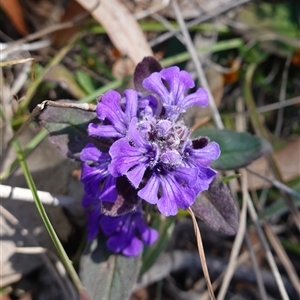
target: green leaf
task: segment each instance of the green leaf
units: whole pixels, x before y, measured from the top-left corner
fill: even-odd
[[[83,284],[88,292],[90,299],[98,299],[113,300],[120,299],[124,300],[129,299],[139,274],[141,262],[141,256],[139,256],[132,258],[127,257],[110,253],[102,239],[98,238],[88,244],[82,257],[80,264],[80,275]]]
[[[225,184],[234,179],[240,178],[241,176],[241,174],[233,174],[235,175],[225,176],[222,178],[222,183]]]
[[[230,130],[218,130],[210,128],[202,128],[197,130],[193,133],[193,137],[197,138],[201,136],[207,136],[211,141],[215,141],[220,145],[221,153],[220,157],[215,161],[212,162],[211,167],[221,170],[226,170],[237,169],[246,166],[256,159],[269,152],[272,148],[269,142],[264,139],[250,134],[245,132],[241,133]]]
[[[208,190],[203,192],[198,195],[194,203],[191,208],[195,215],[204,221],[208,226],[214,230],[222,232],[229,235],[235,235],[238,229],[238,210],[228,188],[227,188],[216,176],[210,185]]]
[[[295,253],[296,255],[300,255],[300,243],[298,242],[292,242],[285,239],[280,239],[280,240],[282,244],[285,249]]]
[[[107,152],[109,145],[107,145],[103,139],[97,139],[88,136],[87,129],[89,124],[99,122],[96,117],[96,113],[91,111],[87,111],[75,108],[65,107],[67,108],[61,107],[47,106],[38,117],[38,122],[49,131],[51,142],[55,144],[62,154],[73,159],[77,159],[81,151],[88,143],[93,143],[96,147],[102,151]],[[70,103],[73,101],[67,100],[59,100],[59,102],[66,103]]]
[[[62,88],[69,91],[74,97],[79,99],[84,97],[87,95],[85,91],[83,91],[76,81],[74,74],[62,65],[58,65],[53,67],[45,74],[44,79],[46,81],[54,82],[59,84]]]
[[[84,90],[87,94],[93,93],[95,89],[92,78],[84,72],[79,70],[79,71],[76,72],[76,78],[80,85]]]

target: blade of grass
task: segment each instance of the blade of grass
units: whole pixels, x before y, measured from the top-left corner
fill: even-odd
[[[80,35],[75,35],[68,43],[68,44],[59,51],[56,55],[47,65],[40,75],[30,84],[26,93],[26,97],[25,98],[20,104],[18,112],[20,113],[25,110],[31,101],[38,87],[42,81],[44,76],[53,66],[58,65],[61,61],[63,59],[73,46],[79,36]]]
[[[81,296],[82,300],[87,300],[89,298],[77,274],[62,245],[54,229],[40,200],[38,196],[36,187],[32,177],[25,159],[24,154],[18,141],[14,141],[13,146],[17,152],[17,156],[25,177],[27,184],[31,191],[36,205],[40,215],[51,238],[65,267],[69,275],[78,291],[80,296]]]
[[[190,27],[189,30],[190,32],[207,31],[211,32],[212,30],[216,30],[220,33],[229,33],[230,31],[229,27],[221,24],[216,26],[209,23],[203,23]],[[167,28],[162,24],[158,22],[152,22],[154,21],[146,22],[148,21],[139,22],[140,27],[143,31],[158,32],[167,31]],[[89,28],[88,31],[95,34],[105,34],[106,30],[103,26],[99,25],[94,25]],[[179,29],[178,23],[173,21],[169,23],[177,30]]]
[[[294,287],[297,291],[297,292],[300,296],[300,283],[299,278],[293,264],[292,263],[280,241],[276,234],[273,231],[271,226],[270,226],[267,221],[264,225],[265,231],[268,238],[274,249],[282,263]]]
[[[243,39],[237,38],[236,38],[224,41],[220,41],[213,45],[208,47],[204,47],[199,49],[197,49],[197,53],[200,54],[205,54],[211,52],[213,52],[212,53],[226,50],[235,49],[241,47],[244,43]],[[161,63],[163,67],[166,67],[184,62],[190,59],[192,57],[191,56],[190,52],[186,51],[173,56],[168,58],[163,59],[159,62]]]
[[[259,115],[256,109],[256,105],[253,97],[252,90],[252,79],[258,63],[251,63],[247,69],[243,86],[243,92],[245,100],[248,110],[250,114],[250,119],[253,126],[257,134],[268,140],[268,134],[265,128],[261,122]],[[292,200],[291,196],[281,189],[280,189],[287,206],[288,206],[293,217],[293,219],[297,227],[300,229],[300,215]],[[274,159],[273,158],[272,154],[267,154],[266,156],[272,171],[274,172],[275,179],[281,183],[283,183],[282,176]]]
[[[194,45],[190,35],[187,28],[185,21],[179,8],[178,4],[176,0],[172,0],[171,2],[173,10],[176,16],[176,19],[179,25],[181,31],[184,37],[186,46],[193,62],[194,63],[197,75],[203,87],[207,92],[209,97],[209,106],[211,113],[213,119],[215,124],[218,129],[223,129],[224,127],[220,114],[217,108],[216,104],[205,76],[204,71],[200,62]]]
[[[43,140],[48,134],[48,131],[44,129],[43,129],[29,142],[23,150],[23,153],[24,157],[27,157]],[[0,174],[0,182],[2,182],[8,178],[12,173],[19,165],[19,160],[17,157],[7,169]]]
[[[92,93],[84,98],[80,99],[79,102],[83,102],[83,103],[87,102],[91,102],[95,100],[99,95],[103,94],[109,90],[112,89],[116,89],[122,86],[125,82],[125,80],[121,79],[113,81],[106,85],[101,87],[100,88],[96,90]]]

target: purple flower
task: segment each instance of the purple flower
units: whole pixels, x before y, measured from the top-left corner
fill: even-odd
[[[101,100],[98,104],[96,110],[97,116],[101,121],[106,120],[111,123],[108,125],[102,125],[90,124],[88,128],[90,136],[95,136],[119,138],[125,136],[129,124],[132,118],[136,115],[137,111],[138,99],[138,95],[136,91],[132,90],[127,90],[123,93],[125,94],[126,107],[124,110],[121,105],[121,97],[119,93],[115,91],[111,90],[104,94]]]
[[[98,235],[99,231],[103,232],[107,238],[106,246],[114,253],[120,253],[126,256],[135,256],[142,252],[144,244],[150,246],[155,242],[158,236],[158,232],[147,225],[143,218],[141,208],[138,207],[136,211],[125,214],[117,217],[107,216],[101,213],[101,200],[85,195],[82,202],[83,206],[87,211],[87,218],[88,240],[92,240]]]
[[[116,178],[111,175],[108,170],[108,167],[111,161],[110,155],[106,153],[103,153],[90,143],[82,150],[80,158],[84,162],[82,166],[81,180],[84,184],[84,188],[86,193],[91,196],[102,200],[108,202],[113,202],[117,199],[116,182]]]
[[[101,211],[101,200],[95,197],[92,197],[87,194],[86,193],[83,197],[82,201],[82,205],[85,209],[87,213],[87,225],[88,239],[89,241],[94,239],[98,234],[100,229],[100,219],[102,214]]]
[[[209,143],[207,138],[192,140],[190,136],[190,129],[185,126],[183,115],[186,109],[194,105],[205,107],[209,100],[206,91],[200,88],[194,93],[188,94],[188,89],[193,88],[195,84],[191,76],[185,71],[180,71],[178,67],[171,67],[151,74],[141,82],[143,86],[139,93],[133,90],[125,90],[123,99],[116,91],[108,91],[97,106],[97,115],[101,123],[96,125],[92,123],[89,127],[89,134],[94,137],[109,138],[112,142],[108,153],[94,152],[87,150],[91,161],[97,165],[85,164],[83,171],[83,180],[87,192],[95,196],[100,189],[99,196],[101,200],[107,188],[109,195],[115,187],[115,181],[111,180],[124,175],[136,190],[139,197],[151,204],[156,204],[159,211],[166,216],[175,215],[179,209],[185,209],[191,206],[194,202],[198,193],[207,190],[217,172],[209,167],[211,161],[219,158],[220,152],[219,145],[214,142]],[[115,240],[111,239],[112,246]]]
[[[155,242],[158,236],[158,232],[147,225],[142,216],[141,210],[139,208],[138,210],[121,216],[116,217],[106,216],[103,215],[100,222],[102,231],[108,238],[107,243],[107,247],[111,250],[116,253],[121,253],[126,256],[135,256],[142,252],[143,248],[143,244],[150,246]]]
[[[166,110],[166,114],[168,118],[172,120],[177,119],[180,114],[185,112],[187,108],[196,105],[203,107],[207,106],[209,100],[207,93],[203,88],[199,88],[195,93],[189,95],[185,95],[186,90],[195,86],[194,82],[191,76],[185,71],[180,71],[178,67],[174,66],[166,69],[164,69],[159,72],[154,72],[147,78],[143,82],[143,86],[147,89],[155,93],[161,100],[163,105]]]

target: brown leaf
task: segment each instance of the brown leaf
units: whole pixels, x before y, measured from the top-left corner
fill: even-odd
[[[78,24],[73,24],[75,25],[71,27],[63,30],[58,31],[53,34],[53,46],[59,49],[63,47],[66,43],[66,41],[70,40],[79,30],[80,32],[81,26]],[[71,0],[68,4],[60,20],[61,23],[74,20],[77,17],[81,16],[86,13],[84,9],[74,0]]]
[[[289,181],[295,178],[300,175],[300,167],[299,163],[300,153],[300,137],[298,139],[289,143],[283,148],[277,151],[273,155],[274,159],[282,175],[284,182]],[[264,156],[259,159],[254,161],[248,168],[270,179],[274,179],[274,176],[271,172],[267,160]],[[248,178],[249,188],[250,190],[259,189],[266,186],[270,186],[270,184],[262,179],[254,175],[249,173]]]
[[[28,34],[28,30],[25,22],[23,13],[19,0],[3,0],[5,1],[0,1],[0,5],[7,15],[16,29],[20,34],[24,36]]]
[[[100,4],[96,9],[92,10],[97,2],[93,1],[75,0],[87,10],[90,11],[94,18],[105,27],[108,35],[115,46],[122,54],[129,57],[133,61],[136,66],[144,57],[153,55],[152,51],[142,31],[134,17],[124,5],[117,0],[101,0]]]

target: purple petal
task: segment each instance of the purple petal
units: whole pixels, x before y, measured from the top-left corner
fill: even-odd
[[[169,102],[168,98],[169,96],[169,92],[165,85],[164,85],[162,81],[162,77],[160,73],[156,72],[154,72],[147,78],[143,80],[143,86],[147,89],[157,94],[162,100],[163,101]]]
[[[127,256],[136,256],[142,251],[143,247],[143,243],[150,245],[156,240],[158,235],[157,231],[149,227],[144,220],[142,215],[141,208],[138,207],[136,212],[126,214],[122,216],[116,217],[112,217],[102,216],[101,222],[101,226],[103,233],[108,237],[107,243],[107,247],[114,252],[121,253]]]
[[[136,148],[131,146],[126,138],[122,138],[113,143],[113,144],[110,148],[109,152],[112,158],[112,161],[108,168],[111,174],[116,177],[123,175],[131,168],[139,164],[145,164],[148,159],[145,155],[148,152],[142,148]]]
[[[118,196],[116,185],[116,178],[110,175],[108,175],[105,180],[101,191],[99,197],[102,201],[109,202],[115,202]]]
[[[122,110],[120,105],[121,95],[117,92],[113,90],[111,90],[106,93],[102,96],[102,101],[98,103],[96,109],[97,115],[100,120],[108,119],[116,129],[119,132],[124,134],[125,136],[127,124],[125,114]]]
[[[126,105],[125,114],[127,118],[127,124],[130,122],[133,117],[136,117],[137,111],[138,99],[138,95],[136,91],[131,89],[128,89],[124,91],[124,93],[126,100]]]
[[[161,155],[160,160],[161,162],[169,167],[173,168],[180,165],[182,161],[182,156],[175,150],[170,150],[168,151],[167,151]]]
[[[205,166],[208,166],[211,162],[212,160],[216,160],[220,155],[221,152],[220,149],[219,145],[215,142],[211,142],[206,146],[200,149],[193,149],[191,148],[186,150],[189,152],[189,159],[191,159],[195,160]]]
[[[188,95],[183,99],[185,101],[180,101],[182,102],[177,104],[184,109],[186,109],[194,105],[199,105],[197,106],[205,107],[207,106],[209,102],[209,98],[208,94],[206,90],[202,88],[199,88],[196,92]]]
[[[124,117],[124,113],[122,110],[120,105],[121,95],[117,92],[113,90],[109,90],[109,91],[105,93],[102,97],[101,101],[97,104],[96,110],[98,118],[101,120],[107,119],[112,122],[112,124],[118,123],[118,122],[122,121],[123,117]]]
[[[158,200],[157,206],[160,212],[166,216],[174,215],[178,213],[178,208],[185,209],[189,207],[194,203],[195,199],[195,193],[193,189],[187,186],[183,186],[176,181],[172,175],[168,175],[164,177],[162,181],[161,180],[162,186],[162,197]]]
[[[127,172],[126,175],[129,180],[133,185],[136,188],[138,188],[142,180],[147,167],[147,165],[145,164],[137,164],[132,170]]]
[[[192,88],[193,88],[195,84],[190,74],[183,70],[182,72],[178,67],[174,66],[176,67],[172,67],[164,69],[160,72],[162,76],[162,78],[166,80],[168,82],[170,90],[170,94],[172,94],[172,98],[173,102],[167,103],[166,104],[180,105],[179,101],[182,100],[187,89]]]
[[[97,205],[100,205],[101,201],[98,199],[90,196],[86,194],[85,193],[82,199],[82,205],[85,209],[91,207],[93,207]]]
[[[195,191],[196,195],[201,192],[205,190],[208,190],[210,184],[217,173],[216,171],[210,168],[204,167],[200,165],[198,165],[198,179],[196,183],[193,187],[194,191]]]
[[[136,256],[142,252],[143,248],[143,244],[137,237],[133,237],[131,240],[130,244],[122,250],[122,254],[126,256],[133,257],[131,256]]]
[[[145,223],[144,226],[142,226],[138,227],[139,233],[140,231],[141,238],[144,243],[145,244],[149,246],[151,245],[157,240],[158,236],[158,232],[155,229],[148,227]]]
[[[82,202],[82,206],[87,209],[87,222],[88,240],[90,240],[94,239],[97,235],[99,231],[100,220],[101,216],[101,211],[100,207],[101,201],[98,199],[89,196],[85,194],[83,197]]]
[[[196,168],[177,167],[172,173],[177,182],[185,186],[193,187],[196,182],[198,175],[198,169]]]
[[[81,151],[80,158],[83,162],[88,161],[98,162],[99,158],[102,154],[103,153],[91,143],[88,143],[85,148]]]
[[[143,138],[141,134],[138,130],[138,120],[137,118],[133,118],[130,123],[128,131],[128,137],[130,140],[130,141],[134,143],[134,147],[138,147],[147,149],[151,148],[150,144]]]
[[[99,207],[95,207],[95,208],[87,213],[87,225],[88,237],[87,237],[89,241],[93,240],[98,234],[100,228],[99,223],[101,216],[101,211]]]
[[[120,230],[124,223],[125,218],[126,215],[122,216],[116,217],[105,216],[102,216],[101,221],[101,226],[103,233],[107,236],[109,236],[116,232],[120,231]]]
[[[158,201],[158,196],[157,196],[160,185],[160,179],[157,175],[153,174],[148,181],[145,187],[141,189],[138,193],[138,196],[144,200],[151,204],[156,204]]]
[[[118,253],[122,251],[123,249],[127,247],[130,241],[129,239],[128,241],[126,234],[125,237],[123,232],[119,232],[119,233],[110,237],[109,238],[106,243],[107,247],[112,251]]]
[[[137,92],[133,90],[125,90],[126,108],[124,113],[121,106],[121,96],[118,92],[111,90],[104,94],[101,101],[97,105],[96,109],[97,115],[100,120],[109,120],[111,123],[111,125],[100,125],[89,126],[89,134],[94,136],[98,136],[109,137],[109,133],[112,134],[110,137],[116,137],[125,136],[130,121],[133,116],[136,116],[137,108]],[[111,126],[109,127],[105,128],[106,126]]]
[[[81,180],[84,184],[84,186],[85,192],[94,197],[98,197],[100,190],[100,185],[101,181],[105,179],[107,175],[107,171],[103,169],[99,169],[98,167],[91,167],[84,163],[82,167]]]
[[[124,133],[120,133],[113,125],[105,125],[89,124],[88,129],[89,136],[99,137],[116,138],[120,138],[124,136]]]

